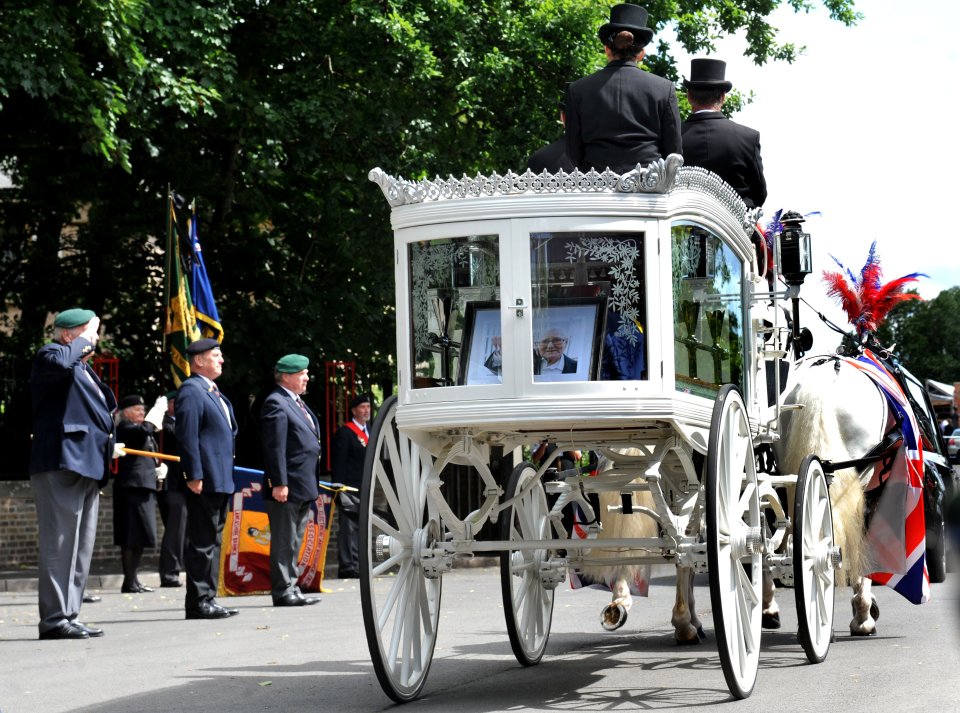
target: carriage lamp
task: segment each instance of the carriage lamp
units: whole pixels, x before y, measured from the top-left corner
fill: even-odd
[[[792,211],[788,211],[782,214],[780,221],[783,227],[777,237],[778,243],[779,271],[788,286],[787,292],[792,304],[791,340],[795,358],[799,359],[812,344],[812,340],[809,330],[801,330],[799,308],[799,289],[808,274],[812,273],[812,257],[810,234],[802,231],[801,225],[804,221],[803,215]]]
[[[806,276],[812,272],[812,261],[811,238],[810,234],[802,231],[801,225],[804,221],[803,215],[789,210],[781,216],[780,221],[783,227],[778,236],[778,250],[779,262],[778,269],[788,286],[799,286],[803,284]]]

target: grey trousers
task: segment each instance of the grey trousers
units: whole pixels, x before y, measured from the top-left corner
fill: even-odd
[[[300,594],[297,582],[299,577],[298,560],[300,547],[302,542],[310,509],[311,501],[281,503],[266,499],[265,504],[270,524],[271,543],[270,548],[270,572],[272,597],[275,602],[287,594]]]
[[[89,572],[95,539],[99,506],[99,482],[67,470],[39,472],[30,476],[37,512],[39,536],[39,553],[38,592],[40,621],[38,630],[42,633],[68,622],[75,622],[78,617]]]

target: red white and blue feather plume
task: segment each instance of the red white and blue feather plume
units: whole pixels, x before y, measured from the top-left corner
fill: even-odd
[[[866,332],[875,332],[895,305],[908,300],[921,299],[918,294],[906,292],[907,285],[927,275],[920,273],[911,273],[884,284],[882,280],[882,271],[879,257],[876,252],[876,240],[871,245],[866,262],[857,276],[832,255],[830,256],[843,272],[823,272],[823,279],[829,284],[828,295],[837,300],[860,337]]]

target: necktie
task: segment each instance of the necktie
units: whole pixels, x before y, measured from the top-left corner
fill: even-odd
[[[316,427],[313,420],[305,406],[305,405],[299,397],[295,397],[295,401],[300,410],[310,426],[311,430],[316,434]]]
[[[228,422],[232,426],[232,421],[230,416],[230,412],[226,402],[221,395],[217,387],[214,383],[210,390],[217,397],[220,402]]]

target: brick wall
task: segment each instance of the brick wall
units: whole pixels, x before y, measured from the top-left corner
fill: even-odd
[[[34,569],[38,563],[36,513],[32,490],[29,481],[0,482],[0,570]],[[93,556],[94,560],[119,558],[119,549],[113,543],[113,525],[112,521],[113,505],[112,488],[108,486],[101,493],[96,542]],[[163,532],[158,515],[159,533]]]
[[[0,482],[0,571],[36,568],[38,562],[36,513],[32,490],[29,481]],[[96,542],[93,557],[94,562],[114,560],[119,560],[119,548],[113,544],[113,507],[112,486],[107,486],[101,493]],[[337,560],[336,538],[338,526],[335,517],[328,546],[325,571],[325,577],[335,577]],[[162,537],[163,531],[162,520],[157,512],[158,543]],[[147,557],[158,554],[158,549],[149,549],[144,551]]]

